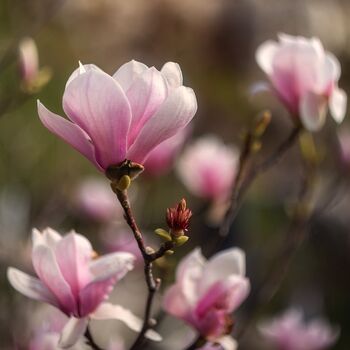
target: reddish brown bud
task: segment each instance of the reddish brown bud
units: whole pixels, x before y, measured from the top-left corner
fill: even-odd
[[[183,236],[184,232],[188,231],[189,225],[189,221],[192,215],[192,211],[187,208],[186,200],[182,199],[175,208],[168,208],[167,211],[166,220],[172,236],[175,237]]]

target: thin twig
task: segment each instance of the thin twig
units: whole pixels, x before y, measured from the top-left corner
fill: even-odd
[[[104,350],[96,344],[89,329],[89,327],[87,327],[85,334],[85,336],[87,340],[87,344],[90,345],[93,350]]]
[[[145,333],[153,326],[151,317],[152,311],[152,307],[155,294],[159,288],[160,284],[160,279],[155,279],[153,275],[152,264],[154,261],[163,256],[166,252],[174,247],[174,243],[170,241],[164,242],[157,251],[148,251],[141,232],[137,224],[131,209],[129,198],[126,190],[123,191],[117,190],[115,192],[120,203],[124,211],[125,220],[131,229],[133,233],[143,257],[145,278],[148,290],[148,294],[145,307],[143,324],[140,332],[130,349],[131,350],[141,349],[141,345],[143,344]]]
[[[243,176],[246,171],[247,164],[251,154],[251,147],[252,137],[247,137],[241,153],[239,170],[235,181],[231,199],[231,204],[219,229],[219,236],[225,238],[229,233],[232,224],[241,206],[241,200],[244,194],[256,177],[263,173],[280,161],[287,152],[294,144],[298,137],[301,131],[301,127],[299,126],[293,128],[293,129],[289,135],[269,157],[256,166],[244,177]]]
[[[255,292],[251,294],[250,299],[257,300],[257,304],[252,315],[248,316],[247,320],[242,326],[236,338],[241,339],[250,326],[260,314],[265,307],[273,300],[286,276],[290,265],[306,238],[313,214],[311,213],[309,208],[315,180],[315,167],[306,165],[304,178],[298,195],[296,207],[287,232],[285,236],[285,240],[282,248],[273,262],[265,277]]]

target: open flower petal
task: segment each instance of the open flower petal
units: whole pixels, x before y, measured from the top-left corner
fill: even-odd
[[[128,139],[128,144],[131,145],[134,141],[143,126],[159,107],[163,102],[167,96],[167,85],[163,75],[153,67],[146,70],[141,74],[136,77],[126,93],[127,96],[130,103],[132,113],[132,117]]]
[[[278,49],[278,44],[274,41],[266,41],[265,43],[261,44],[257,50],[256,55],[256,60],[261,69],[267,74],[271,74],[273,70],[273,59]]]
[[[65,280],[69,285],[73,294],[77,296],[81,288],[83,288],[89,282],[91,275],[88,269],[84,268],[90,261],[93,254],[93,250],[89,241],[84,237],[74,232],[72,232],[61,239],[57,244],[55,248],[55,256],[61,272]]]
[[[21,293],[29,298],[40,301],[46,302],[54,306],[59,306],[54,296],[42,282],[38,279],[30,276],[14,268],[10,267],[7,271],[7,276],[9,281],[14,288]]]
[[[66,84],[66,88],[70,83],[70,82],[80,75],[85,73],[91,70],[96,70],[102,72],[104,71],[97,66],[93,64],[83,64],[80,62],[79,61],[79,66],[71,75],[68,79],[68,80]]]
[[[140,62],[133,60],[131,60],[123,65],[114,73],[113,77],[120,85],[125,92],[127,91],[136,78],[140,75],[146,70],[149,68],[144,64]]]
[[[135,258],[131,253],[112,253],[94,261],[90,265],[90,272],[94,277],[92,281],[80,291],[80,311],[82,315],[86,315],[94,311],[99,304],[105,299],[111,291],[115,283],[119,280],[124,277],[126,273],[132,269]]]
[[[32,237],[33,249],[37,246],[41,244],[53,249],[56,244],[62,239],[62,236],[56,231],[49,227],[40,232],[38,229],[34,228],[32,231]]]
[[[64,278],[60,270],[53,252],[49,247],[43,245],[39,245],[33,249],[32,257],[34,268],[41,281],[45,284],[48,289],[54,294],[58,301],[63,311],[68,313],[73,311],[77,314],[76,303],[74,298],[70,287]]]
[[[205,261],[201,253],[201,250],[197,248],[180,262],[178,266],[176,274],[176,278],[188,302],[192,304],[197,300],[198,296],[198,285],[203,275],[203,269]]]
[[[114,319],[119,320],[126,324],[128,327],[136,332],[140,331],[142,327],[142,320],[136,316],[129,310],[119,305],[113,305],[109,303],[104,303],[99,306],[99,308],[92,314],[92,318],[97,320]],[[152,340],[157,341],[161,341],[162,337],[156,332],[152,330],[150,330],[146,333],[146,337]]]
[[[168,63],[164,64],[161,70],[162,75],[166,78],[168,85],[172,88],[176,88],[182,85],[183,83],[183,77],[181,69],[179,65],[179,64],[172,62],[166,62]]]
[[[245,276],[245,253],[241,249],[237,248],[231,248],[218,253],[212,258],[208,261],[204,268],[202,282],[199,289],[203,292],[207,291],[207,288],[212,285],[221,280],[225,280],[227,278],[231,275]]]
[[[88,325],[88,318],[79,318],[71,317],[63,329],[61,335],[59,342],[59,346],[64,349],[68,348],[76,344],[80,337],[84,335],[85,332]]]
[[[163,141],[174,135],[186,126],[191,120],[195,114],[197,109],[197,103],[195,95],[192,89],[181,86],[174,90],[161,106],[154,116],[148,120],[137,137],[134,143],[128,151],[127,158],[139,163],[143,163],[150,151]]]
[[[232,313],[245,299],[249,293],[250,289],[249,281],[245,278],[236,275],[232,275],[224,280],[216,283],[209,288],[207,292],[200,300],[197,305],[196,312],[200,318],[207,313],[211,309],[216,309],[214,308],[225,310],[227,314]]]
[[[340,89],[341,88],[336,88],[333,92],[330,98],[329,105],[330,111],[333,118],[337,123],[341,123],[344,119],[346,114],[347,102],[347,96],[344,90]]]
[[[317,95],[311,92],[307,92],[303,97],[301,101],[300,108],[300,117],[303,124],[306,129],[314,132],[319,130],[324,124],[327,112],[327,102],[324,96]]]
[[[42,104],[38,100],[38,110],[39,116],[43,124],[54,134],[58,136],[82,154],[93,163],[95,164],[97,168],[101,169],[100,165],[96,161],[95,156],[95,152],[94,147],[90,140],[88,135],[77,125],[63,118],[58,115],[51,112]]]
[[[91,70],[76,77],[66,88],[63,98],[63,107],[69,118],[80,126],[90,137],[95,147],[96,160],[105,170],[108,166],[118,164],[125,159],[127,143],[127,135],[129,128],[131,117],[131,112],[129,103],[120,85],[110,76],[102,71]]]

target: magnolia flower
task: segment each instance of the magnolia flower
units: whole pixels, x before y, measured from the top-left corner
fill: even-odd
[[[38,100],[38,111],[40,119],[49,130],[60,137],[90,160],[100,171],[105,171],[111,166],[119,165],[126,159],[136,163],[143,164],[151,151],[160,144],[182,130],[192,119],[197,109],[196,97],[193,90],[182,85],[182,74],[178,64],[170,62],[166,63],[160,71],[153,67],[149,68],[140,62],[130,61],[119,68],[113,76],[108,75],[95,65],[81,65],[68,79],[63,96],[63,109],[70,120],[65,119],[49,111]]]
[[[324,50],[322,44],[319,39],[315,38],[308,39],[303,37],[296,37],[284,34],[279,34],[279,42],[271,41],[266,41],[257,49],[256,56],[256,60],[260,67],[268,75],[273,90],[276,94],[286,106],[294,117],[300,119],[305,128],[311,131],[316,131],[322,127],[325,121],[328,105],[333,118],[337,123],[341,123],[345,117],[347,100],[346,93],[338,87],[341,70],[339,62],[334,55]]]
[[[35,41],[31,38],[28,37],[21,40],[19,44],[19,63],[20,73],[22,81],[22,86],[23,90],[27,93],[32,93],[36,92],[45,85],[46,85],[51,78],[52,73],[48,67],[44,67],[39,70],[39,57],[37,47]]]
[[[173,166],[174,160],[180,150],[185,140],[188,133],[187,127],[172,137],[163,142],[152,150],[149,154],[144,165],[145,167],[145,171],[150,175],[154,176],[158,176],[162,175],[168,171]]]
[[[20,41],[19,47],[19,60],[21,75],[22,79],[27,83],[33,82],[36,78],[39,72],[39,59],[37,47],[34,40],[31,38],[25,38]]]
[[[164,297],[163,306],[166,311],[172,315],[183,320],[197,330],[201,336],[214,343],[219,342],[228,334],[230,334],[233,322],[229,315],[237,309],[249,293],[249,282],[245,275],[245,255],[240,249],[232,248],[214,255],[208,262],[202,255],[200,249],[196,249],[182,260],[177,269],[176,274],[176,282],[166,292]],[[227,350],[234,350],[233,341],[228,342],[220,344]]]
[[[334,329],[325,321],[320,319],[316,319],[305,324],[303,320],[303,316],[301,311],[296,309],[291,309],[281,316],[270,321],[265,322],[260,325],[259,329],[262,335],[268,340],[270,344],[274,345],[277,350],[319,350],[326,349],[335,343],[338,337],[338,331]]]
[[[112,290],[115,283],[125,276],[125,274],[133,268],[134,258],[130,253],[121,252],[110,254],[94,259],[96,254],[93,250],[89,240],[73,231],[64,237],[52,229],[48,228],[42,232],[34,229],[32,235],[33,246],[32,259],[34,269],[39,278],[32,277],[12,267],[8,268],[7,275],[12,286],[27,297],[48,303],[56,307],[69,317],[69,319],[61,333],[59,346],[64,348],[74,345],[85,332],[89,319],[117,319],[122,321],[135,331],[139,331],[141,327],[141,321],[129,311],[118,305],[113,305],[104,301]],[[152,331],[149,335],[156,340],[160,337]]]
[[[225,145],[217,138],[213,136],[205,136],[198,140],[187,148],[184,153],[180,158],[177,165],[178,174],[185,185],[194,195],[213,200],[222,199],[228,195],[233,185],[235,175],[237,170],[238,160],[239,157],[236,149]]]
[[[115,217],[122,217],[121,208],[117,204],[116,198],[109,185],[104,180],[97,178],[89,178],[80,183],[76,192],[75,201],[77,208],[81,213],[94,220],[102,222],[106,222]]]

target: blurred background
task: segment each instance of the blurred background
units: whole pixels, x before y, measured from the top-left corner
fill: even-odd
[[[120,65],[132,59],[160,69],[165,62],[174,61],[180,64],[184,77],[184,84],[193,88],[197,96],[199,108],[191,128],[166,169],[156,175],[146,171],[134,184],[131,195],[137,218],[147,237],[148,244],[159,244],[152,231],[158,227],[165,227],[165,210],[185,197],[194,213],[189,242],[170,257],[166,257],[158,263],[157,272],[163,278],[164,286],[173,280],[173,272],[179,258],[199,245],[207,256],[217,247],[238,246],[245,250],[247,257],[247,273],[252,285],[252,296],[244,303],[235,317],[237,335],[244,329],[244,334],[240,336],[240,349],[271,349],[256,328],[261,320],[273,317],[291,306],[302,307],[307,318],[323,317],[340,329],[340,337],[332,349],[348,350],[350,345],[350,224],[349,159],[340,148],[338,133],[347,135],[347,119],[338,130],[330,120],[322,132],[316,134],[313,140],[319,160],[316,166],[310,203],[313,208],[326,201],[326,208],[312,218],[305,229],[308,237],[291,262],[279,290],[270,303],[261,306],[256,292],[269,268],[278,263],[279,251],[290,231],[291,209],[297,200],[305,175],[305,167],[297,144],[280,164],[260,177],[249,190],[228,237],[225,241],[218,240],[216,231],[227,204],[209,198],[202,198],[183,183],[177,163],[188,147],[204,135],[214,135],[227,145],[240,148],[244,132],[261,112],[268,108],[272,115],[272,121],[262,139],[262,147],[255,159],[263,159],[287,136],[292,126],[287,112],[272,95],[251,95],[251,85],[266,78],[255,63],[255,50],[260,43],[268,39],[275,39],[278,32],[319,37],[326,48],[339,58],[342,68],[341,87],[348,91],[350,86],[350,3],[345,0],[146,0],[0,0],[0,308],[0,349],[26,348],[43,320],[40,305],[27,299],[11,288],[6,278],[6,267],[14,266],[32,274],[30,259],[30,236],[32,226],[41,229],[50,226],[63,233],[73,228],[89,237],[99,253],[121,249],[134,249],[131,235],[123,223],[118,203],[108,196],[108,182],[87,160],[45,129],[37,117],[36,100],[40,99],[50,110],[63,115],[61,101],[66,81],[79,62],[94,63],[112,75]],[[141,316],[145,294],[141,271],[137,269],[118,285],[113,298]],[[21,73],[19,59],[19,44],[24,37],[32,37],[37,45],[42,76],[34,87],[28,88]],[[150,345],[149,349],[181,349],[185,345],[177,343],[192,336],[182,323],[164,315],[159,309],[159,331],[168,339],[165,345]],[[106,346],[106,327],[119,327],[112,321],[104,326],[96,325],[96,339]],[[118,331],[127,344],[136,336],[120,326]],[[100,205],[104,205],[102,214],[93,211]],[[197,169],[189,169],[195,178]]]

